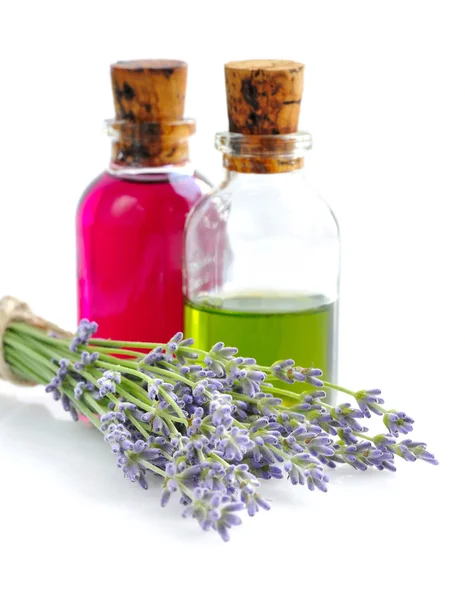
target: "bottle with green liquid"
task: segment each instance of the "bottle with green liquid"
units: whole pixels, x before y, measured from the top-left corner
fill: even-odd
[[[254,357],[260,365],[269,365],[277,359],[292,358],[299,366],[323,369],[323,379],[334,382],[337,378],[337,329],[340,250],[338,226],[332,211],[307,185],[304,168],[304,155],[311,147],[311,134],[297,130],[303,85],[303,64],[288,61],[256,60],[228,63],[225,68],[229,123],[229,131],[216,135],[216,146],[222,153],[226,175],[222,184],[194,208],[187,221],[184,258],[185,334],[194,337],[199,347],[208,350],[218,341],[239,348],[239,355]]]

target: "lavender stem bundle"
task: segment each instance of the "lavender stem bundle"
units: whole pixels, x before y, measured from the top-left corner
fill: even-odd
[[[207,352],[194,347],[194,339],[184,339],[180,332],[163,345],[96,339],[97,324],[83,319],[73,340],[62,334],[49,334],[41,328],[26,322],[10,322],[3,335],[3,356],[11,371],[21,379],[46,385],[46,389],[76,421],[83,415],[104,435],[125,477],[147,490],[150,472],[163,480],[161,502],[164,507],[174,493],[178,493],[185,517],[194,517],[204,530],[215,529],[227,542],[230,528],[241,523],[238,512],[245,509],[251,517],[260,509],[268,510],[270,505],[260,492],[260,479],[289,479],[293,485],[305,485],[311,490],[327,491],[328,470],[347,463],[362,472],[370,468],[395,470],[395,458],[401,458],[412,462],[418,459],[438,464],[424,444],[400,437],[412,432],[413,420],[403,412],[386,408],[379,389],[353,391],[323,380],[321,369],[297,367],[291,359],[279,360],[269,366],[258,365],[254,359],[237,356],[237,350],[218,342]],[[373,415],[380,417],[384,426],[383,432],[371,436],[364,423]],[[333,406],[327,402],[325,390],[337,390],[352,400]],[[288,386],[278,386],[295,382],[308,384],[308,391],[296,393]]]

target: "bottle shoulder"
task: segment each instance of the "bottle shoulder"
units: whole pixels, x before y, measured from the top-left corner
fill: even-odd
[[[107,171],[102,171],[88,184],[80,196],[79,205],[81,205],[94,196],[100,194],[104,190],[112,187],[116,187],[117,183],[116,179],[108,175]]]
[[[202,173],[196,170],[195,170],[193,174],[193,177],[201,188],[203,189],[203,194],[204,196],[210,194],[213,190],[214,189],[212,184],[208,178]]]
[[[104,171],[97,176],[86,188],[81,196],[78,206],[78,213],[88,209],[88,207],[104,204],[108,206],[125,201],[126,206],[131,198],[131,203],[141,206],[156,203],[164,206],[168,204],[173,208],[189,209],[206,194],[210,191],[211,187],[207,179],[197,172],[187,173],[166,172],[151,176],[126,177]]]
[[[278,181],[278,176],[275,181],[267,176],[262,182],[258,178],[252,181],[244,182],[227,180],[214,189],[199,202],[191,213],[188,223],[188,229],[199,227],[204,228],[206,223],[213,227],[220,220],[224,225],[223,231],[232,227],[253,231],[262,231],[265,236],[267,231],[290,231],[312,229],[319,227],[337,236],[339,235],[339,226],[334,212],[326,201],[311,188],[306,182],[291,180],[284,185],[282,180]]]

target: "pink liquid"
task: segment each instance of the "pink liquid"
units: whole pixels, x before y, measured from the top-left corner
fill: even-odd
[[[148,342],[166,342],[175,332],[183,330],[182,264],[184,224],[188,212],[209,188],[200,176],[169,173],[160,180],[127,179],[116,177],[105,172],[98,177],[84,193],[77,212],[77,233],[79,308],[79,317],[94,320],[99,324],[98,336],[113,339]]]

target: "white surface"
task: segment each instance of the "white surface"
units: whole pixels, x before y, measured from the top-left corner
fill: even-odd
[[[72,328],[75,317],[74,245],[74,210],[83,188],[107,164],[109,146],[101,134],[101,121],[112,114],[108,66],[114,60],[147,57],[185,58],[190,66],[187,114],[197,118],[199,132],[192,146],[193,159],[216,182],[221,174],[221,158],[213,149],[213,133],[226,127],[222,66],[226,60],[259,57],[290,58],[307,63],[301,126],[310,130],[315,140],[310,165],[315,187],[332,205],[340,221],[343,241],[340,382],[355,387],[381,386],[387,401],[417,417],[416,439],[426,439],[442,463],[437,469],[425,464],[402,464],[395,475],[381,473],[359,474],[347,469],[334,474],[326,496],[278,483],[265,488],[274,502],[272,511],[245,520],[228,545],[178,517],[178,504],[160,510],[156,485],[147,493],[123,480],[108,449],[93,432],[68,421],[43,393],[0,386],[0,598],[12,600],[29,597],[132,598],[143,595],[177,598],[295,598],[324,592],[325,597],[423,597],[464,598],[462,573],[464,525],[459,445],[463,419],[463,234],[465,107],[463,12],[462,2],[422,2],[413,0],[285,3],[238,1],[234,13],[223,2],[149,2],[45,2],[2,2],[0,10],[1,113],[0,168],[0,292],[20,295],[43,315]]]
[[[285,481],[263,486],[267,497],[274,499],[272,510],[244,520],[243,526],[233,529],[231,541],[226,545],[215,533],[205,534],[193,520],[182,520],[177,501],[162,510],[159,505],[160,489],[154,484],[147,493],[124,479],[114,465],[114,457],[93,428],[68,422],[57,405],[34,396],[21,399],[5,389],[0,405],[0,451],[2,472],[1,525],[1,589],[6,598],[40,597],[59,598],[65,589],[73,598],[136,597],[141,594],[168,594],[172,598],[254,598],[310,597],[317,590],[329,598],[341,593],[344,598],[367,597],[388,598],[429,597],[463,598],[460,570],[463,562],[463,499],[459,491],[459,479],[451,467],[452,451],[447,435],[436,433],[433,420],[422,417],[420,429],[443,461],[437,469],[425,464],[401,464],[396,474],[378,472],[358,473],[347,467],[331,473],[331,484],[327,495],[294,487]]]

